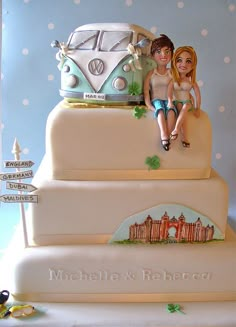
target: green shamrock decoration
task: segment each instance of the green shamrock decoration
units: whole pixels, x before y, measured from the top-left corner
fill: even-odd
[[[146,109],[141,107],[135,106],[133,110],[133,116],[138,119],[142,118],[140,117],[145,117],[145,115],[147,111]]]
[[[170,313],[178,312],[184,314],[185,314],[182,310],[181,312],[181,308],[179,304],[167,304],[167,311]]]
[[[133,83],[129,85],[128,92],[130,95],[137,95],[141,94],[141,91],[140,86],[137,82],[133,82]]]
[[[151,169],[155,170],[159,168],[160,166],[160,159],[155,155],[151,157],[147,157],[145,161],[145,162],[148,166],[149,171]]]

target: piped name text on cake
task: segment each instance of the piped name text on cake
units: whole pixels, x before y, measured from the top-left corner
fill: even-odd
[[[107,270],[100,270],[93,272],[88,272],[84,270],[78,270],[74,272],[65,271],[64,269],[53,269],[49,268],[49,280],[54,280],[65,281],[63,280],[71,281],[75,280],[84,281],[108,281],[129,280],[136,280],[136,274],[130,271],[124,272],[126,273],[111,272]]]
[[[143,269],[142,272],[142,279],[145,280],[149,281],[156,280],[183,280],[210,280],[212,276],[212,274],[208,272],[170,272],[166,271],[162,272],[158,271],[154,271],[153,269]]]
[[[122,280],[129,281],[141,280],[146,281],[170,281],[205,280],[212,280],[212,273],[208,272],[172,272],[165,270],[162,271],[160,270],[157,271],[149,268],[144,268],[137,272],[132,271],[120,272],[113,272],[108,270],[86,271],[83,269],[72,271],[61,269],[49,268],[49,281],[88,281],[94,282],[99,281],[109,281],[113,282]]]

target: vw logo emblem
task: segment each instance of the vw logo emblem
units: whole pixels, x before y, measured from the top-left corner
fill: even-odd
[[[100,59],[94,58],[96,59],[91,60],[88,65],[88,68],[91,74],[96,75],[101,75],[103,73],[104,69],[104,62]]]

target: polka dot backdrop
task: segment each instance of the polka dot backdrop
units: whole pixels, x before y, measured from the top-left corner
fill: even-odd
[[[236,136],[236,112],[235,108],[236,98],[236,43],[235,39],[236,25],[236,0],[186,0],[182,1],[172,0],[37,0],[2,0],[2,70],[1,74],[2,94],[1,122],[0,127],[2,135],[2,160],[14,159],[11,150],[16,136],[22,149],[21,158],[25,160],[31,160],[35,162],[32,170],[36,171],[45,152],[45,128],[47,116],[52,109],[61,99],[59,95],[60,75],[55,57],[55,49],[50,48],[51,40],[67,41],[70,33],[77,27],[86,23],[103,22],[128,22],[140,25],[158,35],[162,33],[167,34],[173,41],[176,47],[183,45],[190,45],[194,47],[198,55],[197,79],[201,90],[202,98],[202,109],[207,112],[212,122],[213,134],[212,165],[228,183],[230,188],[229,221],[236,231],[236,150],[235,144]],[[18,204],[11,205],[2,203],[0,207],[0,252],[4,251],[20,218]],[[1,193],[6,192],[2,183]],[[5,170],[2,165],[1,171]]]

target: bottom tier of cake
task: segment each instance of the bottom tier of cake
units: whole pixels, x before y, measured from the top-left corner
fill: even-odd
[[[70,302],[151,302],[202,301],[215,301],[236,300],[236,237],[232,230],[228,227],[225,241],[200,244],[160,244],[159,246],[143,245],[132,246],[128,245],[91,245],[47,246],[25,248],[20,251],[18,241],[9,250],[4,267],[7,269],[7,278],[10,284],[5,284],[16,299],[23,301]]]

